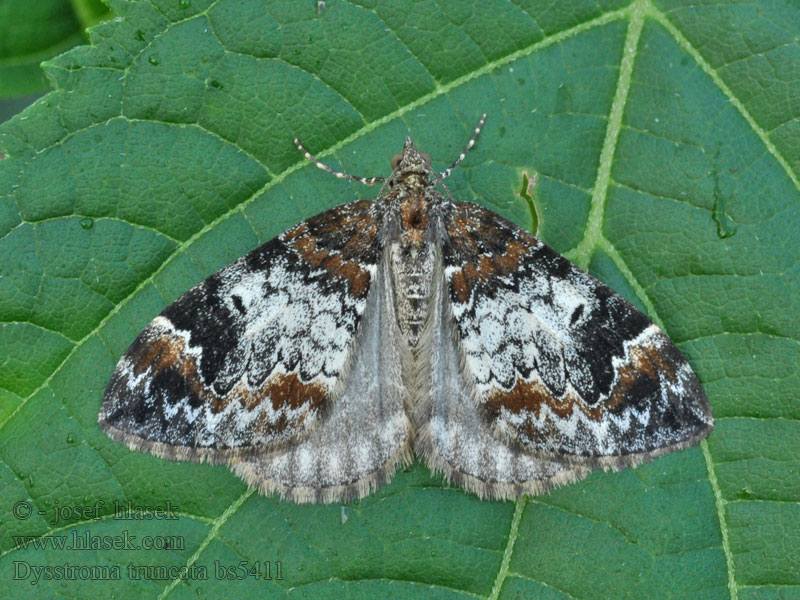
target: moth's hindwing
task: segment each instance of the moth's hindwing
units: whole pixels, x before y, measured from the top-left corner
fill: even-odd
[[[567,465],[552,459],[534,456],[523,447],[493,434],[491,424],[485,419],[470,392],[473,386],[468,374],[464,373],[457,346],[457,333],[450,309],[450,297],[445,293],[439,293],[434,308],[430,348],[432,366],[430,380],[430,395],[432,402],[427,417],[415,442],[415,450],[434,472],[441,472],[445,477],[482,498],[503,499],[514,499],[524,494],[540,494],[556,486],[576,481],[587,476],[591,469],[578,465]]]
[[[392,478],[398,465],[411,462],[410,440],[412,427],[403,408],[406,391],[402,371],[405,342],[400,338],[391,298],[391,279],[383,260],[370,291],[345,388],[332,404],[326,416],[305,439],[288,444],[280,454],[244,456],[232,464],[233,470],[251,485],[255,485],[265,494],[277,492],[285,499],[297,502],[340,502],[367,495]]]
[[[150,323],[120,359],[106,391],[99,417],[100,426],[113,438],[132,447],[170,458],[225,462],[256,449],[261,454],[307,436],[344,390],[354,344],[381,253],[375,203],[359,202],[340,206],[307,220],[217,272],[179,298]]]
[[[637,463],[666,452],[692,445],[708,434],[714,425],[708,401],[693,371],[667,335],[627,301],[521,229],[488,210],[472,204],[460,203],[451,205],[444,218],[447,242],[443,244],[443,265],[465,373],[474,399],[497,437],[517,443],[530,452],[570,463],[618,467]]]

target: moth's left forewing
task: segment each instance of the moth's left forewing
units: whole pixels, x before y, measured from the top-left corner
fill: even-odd
[[[343,389],[380,252],[377,219],[371,202],[345,204],[305,221],[214,274],[175,301],[147,326],[119,361],[109,383],[98,418],[100,426],[116,441],[169,458],[229,463],[231,457],[275,451],[310,434]]]
[[[497,436],[517,443],[536,454],[578,464],[618,467],[637,463],[698,442],[714,428],[709,403],[692,369],[670,339],[655,325],[627,301],[516,226],[480,206],[455,203],[445,218],[447,241],[442,247],[445,275],[464,368],[473,386],[472,394]]]

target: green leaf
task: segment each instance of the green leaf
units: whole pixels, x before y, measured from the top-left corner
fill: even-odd
[[[110,16],[106,7],[98,0],[11,0],[4,0],[0,5],[0,98],[16,96],[44,91],[47,87],[39,63],[85,41],[83,31],[85,27]]]
[[[0,130],[0,271],[0,570],[9,597],[47,596],[140,598],[241,597],[628,598],[800,598],[800,299],[800,109],[796,7],[774,3],[677,2],[385,2],[312,2],[117,0],[111,6],[120,19],[94,27],[90,46],[77,48],[45,65],[55,90]],[[295,136],[331,165],[357,174],[384,175],[407,133],[443,167],[459,153],[482,111],[490,115],[480,141],[447,184],[455,198],[480,202],[527,227],[646,310],[678,344],[696,370],[712,402],[717,427],[706,443],[630,471],[594,474],[583,482],[518,503],[482,502],[414,464],[378,492],[350,505],[298,506],[257,495],[223,467],[171,462],[128,450],[107,438],[95,424],[102,394],[117,358],[151,318],[193,284],[291,225],[336,204],[377,193],[329,176],[303,160],[291,143]],[[154,536],[158,549],[113,547],[124,536]],[[115,517],[114,503],[143,508],[140,518]],[[84,540],[106,541],[111,547],[75,549]]]

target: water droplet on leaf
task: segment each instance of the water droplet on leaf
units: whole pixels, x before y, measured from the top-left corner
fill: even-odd
[[[159,56],[160,55],[155,54],[151,54],[148,59],[149,63],[155,66],[159,65],[161,60]]]
[[[80,224],[82,228],[87,230],[92,228],[94,223],[93,219],[91,218],[85,218],[81,219]]]

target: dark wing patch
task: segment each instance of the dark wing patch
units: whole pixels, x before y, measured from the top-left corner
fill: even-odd
[[[630,303],[513,224],[476,204],[454,204],[444,218],[447,239],[442,248],[445,276],[464,363],[474,389],[473,395],[499,437],[515,441],[535,452],[580,460],[610,457],[606,465],[629,464],[697,442],[713,428],[713,418],[705,395],[688,363],[665,334]]]
[[[380,222],[376,205],[368,201],[343,205],[309,219],[222,269],[183,295],[149,324],[119,361],[105,394],[98,422],[113,437],[135,448],[144,448],[162,456],[224,461],[226,456],[258,448],[273,448],[306,435],[343,386],[356,334],[381,251],[377,234]]]

